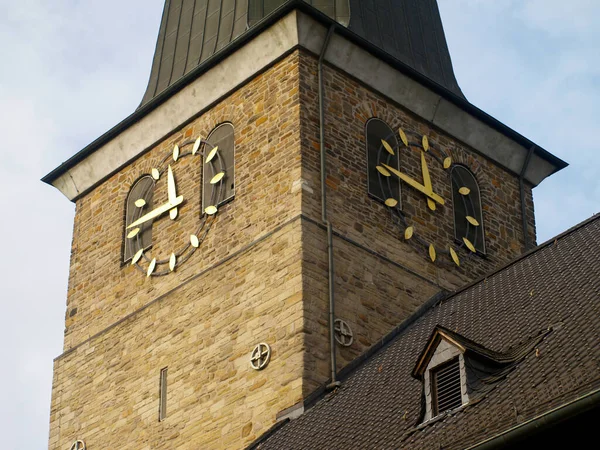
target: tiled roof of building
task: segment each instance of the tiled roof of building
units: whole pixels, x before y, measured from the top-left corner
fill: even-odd
[[[242,35],[262,19],[290,0],[166,0],[147,89],[140,106],[144,105]],[[303,0],[308,4],[344,25],[364,39],[375,45],[408,66],[460,97],[464,97],[456,82],[436,0]]]
[[[600,215],[596,215],[484,278],[451,295],[436,300],[410,318],[407,325],[401,325],[363,358],[342,376],[342,387],[325,396],[298,419],[279,426],[269,435],[257,442],[260,449],[335,449],[358,448],[462,449],[472,446],[597,390],[600,386]],[[465,338],[464,342],[500,354],[508,354],[538,339],[534,346],[482,396],[459,409],[422,424],[422,382],[412,376],[412,371],[438,325]]]

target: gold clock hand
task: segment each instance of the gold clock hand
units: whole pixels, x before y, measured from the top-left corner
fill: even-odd
[[[167,189],[168,187],[168,202],[173,203],[177,197],[175,183],[172,169],[170,165],[168,167],[168,175],[167,180],[168,184]],[[173,221],[177,216],[178,210],[175,206],[174,208],[170,209],[169,214],[170,212],[170,217]]]
[[[385,164],[381,164],[388,170],[402,180],[417,190],[438,203],[444,206],[445,202],[444,199],[438,195],[433,192],[429,193],[424,186],[412,179],[403,173]]]
[[[429,195],[433,193],[431,181],[428,168],[425,157],[425,152],[421,151],[421,157],[422,171],[424,186]],[[436,209],[436,206],[434,202],[431,198],[427,198],[427,202],[428,206],[432,211]]]
[[[141,217],[137,220],[130,224],[127,228],[133,228],[159,216],[177,206],[183,202],[183,196],[178,196],[174,202],[169,202],[160,206],[157,208]]]

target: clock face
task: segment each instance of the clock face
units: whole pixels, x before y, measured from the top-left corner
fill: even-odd
[[[216,218],[218,207],[225,195],[224,183],[227,177],[224,162],[217,147],[202,138],[188,140],[176,145],[170,153],[146,177],[151,182],[145,192],[159,195],[149,195],[134,199],[133,214],[128,215],[125,231],[125,243],[132,257],[131,262],[149,277],[167,275],[187,261],[204,240]],[[211,192],[204,198],[210,198],[209,205],[201,212],[200,197],[185,196],[178,190],[178,167],[191,164],[197,165],[200,170],[203,164],[207,164],[211,178],[207,185]],[[162,254],[155,254],[143,237],[144,231],[162,221],[171,222],[175,226],[194,222],[194,226],[186,230],[179,230],[171,235],[166,243],[161,242]],[[194,214],[199,220],[181,220],[182,209],[187,214]],[[199,176],[191,182],[194,186],[201,187],[202,183]],[[167,197],[165,202],[152,202],[147,200]],[[165,246],[170,249],[164,253]],[[161,194],[160,190],[167,190]]]
[[[376,166],[380,191],[385,199],[385,204],[391,211],[403,233],[402,237],[434,262],[444,257],[460,267],[461,252],[465,255],[478,252],[472,241],[474,236],[482,240],[479,191],[475,192],[464,181],[462,171],[469,172],[465,167],[454,164],[451,157],[440,149],[433,146],[427,136],[422,136],[399,129],[396,149],[385,139],[381,139],[381,145],[377,149]],[[405,188],[415,190],[423,201],[415,207],[426,209],[429,214],[443,216],[439,212],[442,208],[455,207],[456,230],[460,230],[461,236],[457,236],[458,242],[451,241],[442,246],[427,239],[425,233],[421,234],[417,225],[402,211],[398,190],[391,189],[390,179],[397,179]],[[392,161],[399,157],[396,152],[418,152],[420,156],[421,177],[413,178],[399,168],[393,167]],[[432,184],[430,170],[445,171],[450,189],[441,189]],[[454,199],[444,197],[440,192],[453,192],[454,188]]]

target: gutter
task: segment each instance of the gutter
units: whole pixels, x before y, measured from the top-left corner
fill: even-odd
[[[532,156],[535,151],[536,145],[533,145],[529,150],[526,157],[521,171],[519,177],[520,200],[521,206],[522,226],[524,239],[524,243],[525,251],[529,250],[530,246],[529,237],[527,227],[527,222],[525,202],[525,191],[524,182],[525,174],[529,165]]]
[[[330,361],[331,367],[331,382],[327,385],[327,389],[333,389],[340,386],[340,382],[336,380],[336,370],[337,366],[336,357],[335,332],[335,307],[333,237],[332,225],[328,219],[327,210],[326,164],[325,131],[325,118],[323,70],[324,57],[330,42],[332,36],[336,28],[335,22],[330,25],[319,56],[318,65],[318,87],[319,109],[319,128],[320,150],[320,174],[321,192],[322,222],[327,226],[328,273],[329,318]]]
[[[600,388],[589,393],[579,397],[568,403],[560,406],[492,437],[466,449],[467,450],[489,450],[501,448],[512,445],[525,438],[544,431],[559,423],[600,406]]]
[[[326,26],[337,26],[337,22],[314,8],[302,0],[290,0],[225,47],[167,88],[118,124],[43,177],[41,181],[51,185],[58,178],[122,132],[140,120],[212,67],[217,64],[275,23],[284,16],[296,8]],[[359,36],[348,28],[339,26],[336,31],[339,35],[358,45],[388,64],[417,81],[497,131],[526,148],[529,148],[535,144],[525,137],[439,84],[433,81],[406,64],[390,55],[383,50]],[[566,167],[567,163],[537,145],[535,154],[556,167],[555,172]]]

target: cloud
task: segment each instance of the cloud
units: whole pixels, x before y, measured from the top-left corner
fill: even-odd
[[[568,168],[546,180],[534,191],[538,237],[539,241],[546,240],[596,212],[596,200],[592,193],[600,189],[600,172],[597,160],[597,144],[600,140],[600,129],[595,125],[600,113],[600,60],[596,57],[600,52],[600,31],[596,25],[600,16],[600,3],[595,1],[575,0],[567,4],[553,0],[504,0],[491,2],[474,0],[439,1],[439,3],[458,82],[469,100],[498,119],[551,152],[570,163]],[[467,7],[470,14],[463,13]]]
[[[567,2],[563,0],[526,0],[512,3],[515,7],[514,16],[522,20],[527,26],[543,32],[553,37],[565,36],[570,40],[583,35],[596,35],[600,13],[600,5],[597,0],[571,0]]]

